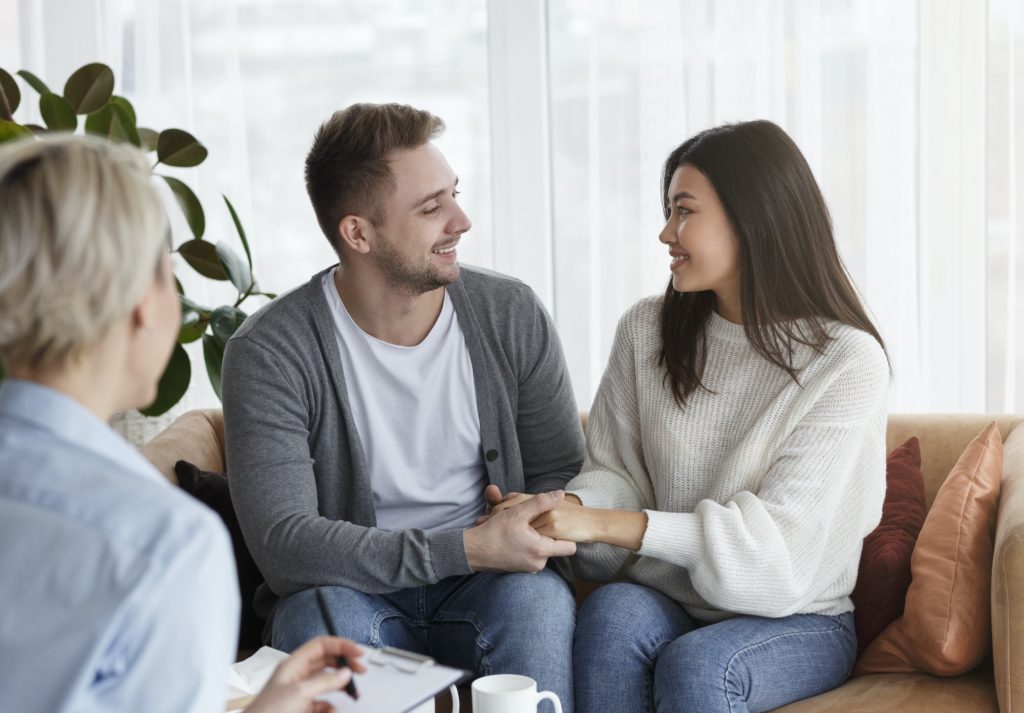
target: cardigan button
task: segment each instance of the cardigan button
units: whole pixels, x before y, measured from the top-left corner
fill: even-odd
[[[486,452],[485,456],[488,462],[492,462],[497,459],[499,455],[498,451],[494,449],[491,449]]]

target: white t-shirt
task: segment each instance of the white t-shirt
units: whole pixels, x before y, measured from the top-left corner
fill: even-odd
[[[332,313],[352,413],[370,471],[378,528],[394,531],[414,528],[432,530],[471,527],[484,510],[483,492],[487,482],[482,455],[474,376],[469,352],[453,306],[446,293],[440,315],[423,342],[410,348],[386,343],[362,331],[351,318],[336,289],[333,270],[324,276],[322,284]]]

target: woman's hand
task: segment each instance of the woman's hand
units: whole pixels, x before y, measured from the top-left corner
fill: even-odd
[[[555,539],[586,543],[599,541],[600,537],[602,515],[601,511],[581,505],[578,498],[568,496],[556,508],[544,513],[530,523],[538,533]]]
[[[342,689],[351,679],[353,672],[365,672],[365,667],[355,659],[363,654],[362,649],[351,641],[336,637],[319,637],[308,642],[296,650],[290,657],[279,664],[265,687],[246,709],[246,713],[325,713],[334,709],[328,703],[315,701],[316,697],[325,693]],[[345,656],[350,668],[333,669],[338,656]]]
[[[640,549],[647,526],[647,513],[610,509],[583,507],[578,497],[567,494],[564,501],[555,508],[535,518],[530,524],[541,534],[557,539],[585,543],[602,542],[635,551]]]

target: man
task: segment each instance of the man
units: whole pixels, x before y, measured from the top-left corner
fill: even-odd
[[[444,663],[486,674],[501,672],[528,675],[559,695],[567,712],[572,709],[571,654],[575,609],[570,588],[548,558],[573,555],[574,545],[540,536],[528,523],[561,500],[560,488],[581,468],[583,438],[561,348],[550,319],[531,289],[515,279],[458,265],[456,248],[472,224],[456,202],[458,177],[431,141],[444,130],[441,119],[408,106],[356,104],[334,114],[318,131],[306,163],[307,190],[322,229],[341,261],[249,318],[227,345],[223,391],[231,490],[243,532],[270,589],[257,595],[263,610],[271,610],[271,644],[287,651],[326,628],[316,605],[313,586],[325,592],[336,633],[371,646],[390,645],[427,653]],[[497,504],[505,492],[547,493],[475,524],[484,513],[488,502]]]

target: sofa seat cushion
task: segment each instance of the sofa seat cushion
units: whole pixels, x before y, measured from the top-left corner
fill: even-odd
[[[999,713],[992,672],[989,667],[984,666],[962,676],[943,678],[922,674],[871,674],[852,679],[842,686],[830,692],[776,709],[775,713],[890,713],[894,711],[901,713]]]

